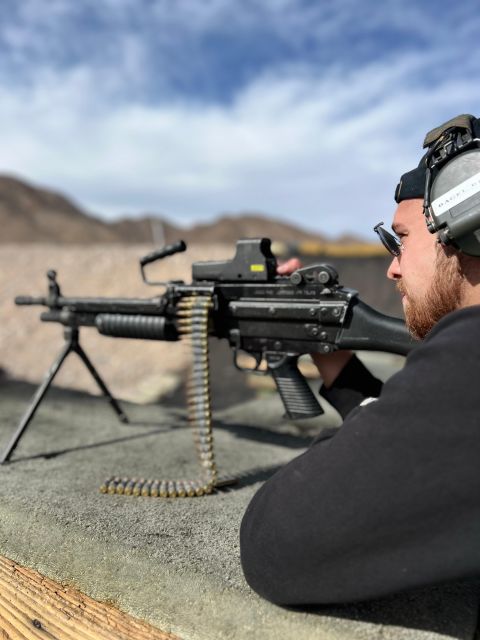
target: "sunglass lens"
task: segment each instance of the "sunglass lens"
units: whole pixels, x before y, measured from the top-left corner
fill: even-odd
[[[389,252],[394,256],[400,256],[400,244],[396,237],[382,227],[382,225],[385,223],[381,222],[374,227],[374,231],[378,234],[380,239],[382,243]]]

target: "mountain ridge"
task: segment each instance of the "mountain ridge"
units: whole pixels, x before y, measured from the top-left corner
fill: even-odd
[[[46,242],[66,244],[99,243],[141,243],[168,244],[182,238],[187,242],[206,243],[232,243],[242,237],[269,237],[273,240],[285,243],[313,242],[326,243],[327,237],[265,215],[253,212],[227,213],[217,216],[212,222],[195,224],[191,227],[178,226],[170,219],[151,214],[137,217],[125,217],[109,222],[85,211],[78,203],[61,193],[54,190],[36,186],[16,176],[0,174],[0,243],[25,243]],[[361,244],[367,244],[360,240],[356,241]],[[353,237],[348,236],[350,243]]]

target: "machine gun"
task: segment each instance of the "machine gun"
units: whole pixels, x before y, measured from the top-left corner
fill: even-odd
[[[95,327],[102,335],[150,340],[174,341],[187,337],[191,343],[192,363],[188,400],[189,415],[204,477],[193,481],[137,481],[112,477],[101,487],[104,492],[165,496],[198,495],[211,492],[219,483],[214,459],[211,423],[208,357],[208,338],[227,339],[233,352],[233,363],[240,370],[272,375],[285,408],[286,416],[295,419],[321,415],[323,411],[297,366],[299,355],[310,353],[329,353],[338,349],[377,350],[406,355],[414,345],[403,322],[380,313],[361,301],[357,291],[340,286],[336,269],[327,264],[318,264],[298,269],[289,276],[279,276],[269,238],[238,240],[233,260],[199,262],[192,264],[192,281],[189,285],[182,281],[150,282],[144,268],[149,264],[186,249],[183,241],[151,253],[140,260],[142,278],[146,284],[166,286],[163,294],[152,298],[139,299],[119,298],[79,298],[63,296],[54,271],[48,271],[48,293],[46,297],[19,296],[15,299],[16,305],[41,305],[48,308],[40,315],[41,321],[61,323],[64,327],[65,346],[37,390],[13,437],[0,458],[0,464],[8,461],[60,367],[70,352],[78,353],[122,422],[129,421],[79,343],[79,327]],[[238,357],[244,351],[254,358],[255,365],[249,369],[242,368]]]

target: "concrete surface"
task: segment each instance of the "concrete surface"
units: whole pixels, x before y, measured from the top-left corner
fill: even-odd
[[[299,427],[281,422],[282,408],[274,394],[217,412],[215,419],[215,444],[220,471],[241,475],[238,487],[201,498],[172,500],[101,495],[97,489],[103,478],[112,474],[165,478],[196,475],[197,469],[189,430],[181,409],[124,404],[133,424],[121,425],[104,399],[66,390],[52,389],[10,463],[0,468],[0,553],[61,582],[69,583],[95,599],[114,602],[123,610],[186,639],[198,640],[258,638],[275,640],[279,638],[345,640],[394,640],[447,638],[474,639],[480,593],[477,582],[448,585],[362,605],[318,608],[305,611],[283,609],[262,600],[244,583],[239,561],[238,533],[240,520],[249,500],[267,476],[309,445],[312,426]],[[1,379],[0,384],[0,447],[5,443],[16,424],[34,388],[29,384]],[[330,429],[339,420],[331,410],[318,421],[317,428]]]

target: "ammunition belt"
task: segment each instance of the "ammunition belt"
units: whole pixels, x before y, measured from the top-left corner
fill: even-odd
[[[192,430],[198,458],[202,473],[200,478],[189,480],[162,480],[113,477],[108,478],[100,487],[101,493],[159,497],[193,497],[211,493],[216,486],[228,484],[235,481],[232,477],[219,481],[214,456],[210,400],[208,349],[208,329],[209,311],[212,306],[211,296],[201,295],[192,295],[182,299],[177,306],[178,329],[183,339],[189,340],[192,354],[192,361],[187,390],[188,417]]]

